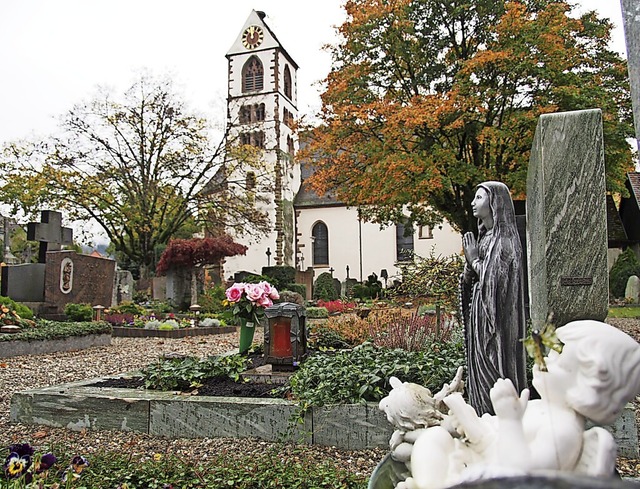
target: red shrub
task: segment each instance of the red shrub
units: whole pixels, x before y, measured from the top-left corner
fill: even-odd
[[[337,313],[341,313],[346,311],[350,311],[356,308],[356,304],[354,303],[344,302],[340,300],[328,301],[319,300],[317,304],[319,308],[320,307],[325,307],[330,314]]]

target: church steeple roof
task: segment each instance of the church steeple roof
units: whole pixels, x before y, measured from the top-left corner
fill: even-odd
[[[226,55],[227,58],[233,55],[242,54],[252,51],[253,52],[275,48],[279,48],[287,57],[295,69],[299,69],[297,64],[279,41],[274,33],[265,21],[266,13],[261,11],[252,10],[244,24],[239,34]],[[261,28],[263,32],[262,40],[258,46],[250,50],[243,44],[246,30],[252,26],[257,26]]]

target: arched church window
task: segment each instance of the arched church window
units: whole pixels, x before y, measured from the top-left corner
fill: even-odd
[[[325,223],[320,221],[313,226],[312,231],[313,266],[329,265],[328,252],[328,229]]]
[[[265,103],[258,104],[246,105],[241,106],[239,113],[239,121],[241,124],[245,124],[257,122],[261,122],[265,120]]]
[[[286,65],[284,71],[284,92],[287,97],[291,100],[292,100],[292,79],[290,70],[288,65]]]
[[[252,56],[245,64],[242,71],[242,92],[250,92],[262,90],[264,86],[264,71],[262,63],[257,56]]]

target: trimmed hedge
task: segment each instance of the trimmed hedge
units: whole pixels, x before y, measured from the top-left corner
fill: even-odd
[[[262,275],[270,278],[269,282],[279,290],[283,290],[287,289],[291,290],[288,284],[293,284],[295,281],[295,268],[290,266],[271,266],[271,267],[262,267]]]
[[[330,316],[326,307],[307,307],[306,310],[306,316],[307,318],[316,319],[320,319],[327,318]]]
[[[313,295],[314,299],[320,299],[326,301],[332,301],[338,299],[339,297],[334,286],[333,278],[329,272],[322,272],[318,277],[315,282]]]
[[[24,341],[28,341],[58,339],[75,336],[82,336],[94,334],[112,334],[112,329],[110,324],[104,321],[96,322],[63,322],[39,320],[34,328],[28,329],[23,329],[20,333],[10,334],[0,334],[0,342],[17,340]]]
[[[631,248],[627,248],[617,259],[612,268],[609,275],[609,283],[611,295],[616,298],[624,298],[627,282],[630,276],[635,275],[640,277],[640,262]]]

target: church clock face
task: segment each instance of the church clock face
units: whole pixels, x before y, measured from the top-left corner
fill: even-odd
[[[262,43],[264,35],[262,28],[258,26],[252,25],[245,30],[242,36],[242,42],[244,46],[248,49],[254,49],[258,47]]]

